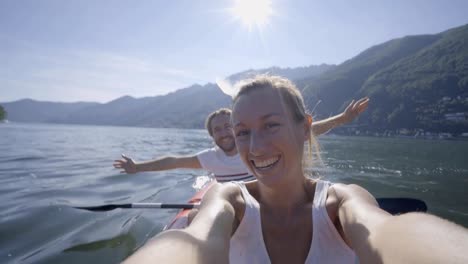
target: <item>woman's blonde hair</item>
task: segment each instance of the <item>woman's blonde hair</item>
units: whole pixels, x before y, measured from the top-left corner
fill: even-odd
[[[309,116],[301,93],[291,81],[283,77],[266,75],[259,75],[253,78],[241,81],[238,85],[240,88],[237,94],[233,99],[233,106],[240,96],[245,95],[255,90],[264,89],[273,89],[277,90],[282,101],[283,107],[287,107],[292,114],[294,121],[299,122],[311,122],[306,118]],[[303,159],[304,167],[314,166],[323,164],[320,154],[320,147],[312,132],[310,127],[310,136],[308,140],[308,159]]]

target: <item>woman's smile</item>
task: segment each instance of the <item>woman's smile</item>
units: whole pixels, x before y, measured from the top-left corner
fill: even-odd
[[[270,169],[277,165],[280,159],[281,159],[281,155],[278,155],[273,157],[265,159],[263,158],[261,159],[257,158],[251,159],[251,162],[254,167],[256,170],[265,171]]]

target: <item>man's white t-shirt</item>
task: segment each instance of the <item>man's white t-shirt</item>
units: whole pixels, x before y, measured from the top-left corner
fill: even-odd
[[[227,156],[223,150],[216,146],[212,148],[204,150],[198,153],[197,152],[197,157],[203,169],[204,169],[214,174],[215,177],[218,182],[243,181],[248,181],[255,180],[255,177],[249,171],[246,167],[241,160],[239,155],[237,154],[233,156]]]

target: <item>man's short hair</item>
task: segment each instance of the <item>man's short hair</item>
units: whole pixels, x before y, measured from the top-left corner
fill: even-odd
[[[213,118],[219,115],[226,115],[230,116],[232,111],[230,109],[226,108],[221,108],[209,114],[205,122],[205,126],[211,136],[213,136],[213,132],[211,127],[211,123]]]

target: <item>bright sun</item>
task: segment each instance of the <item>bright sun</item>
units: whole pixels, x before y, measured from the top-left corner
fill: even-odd
[[[271,0],[235,0],[234,6],[230,9],[234,17],[239,20],[251,30],[253,26],[255,26],[260,29],[267,25],[270,17],[273,13],[272,5]]]

